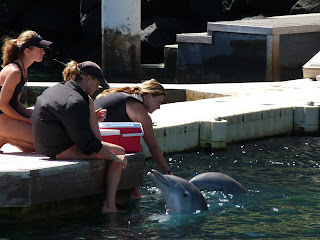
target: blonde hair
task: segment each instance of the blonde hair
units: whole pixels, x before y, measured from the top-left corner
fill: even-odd
[[[123,92],[131,94],[140,94],[142,95],[151,94],[154,96],[164,95],[165,97],[166,93],[164,87],[157,81],[155,79],[151,79],[142,83],[140,86],[127,87],[108,89],[104,90],[101,94],[99,94],[96,98],[110,94],[118,92]]]
[[[62,74],[65,82],[69,81],[71,79],[78,81],[82,79],[81,74],[81,72],[76,61],[72,60],[66,64],[64,65],[66,66],[63,71]]]
[[[38,35],[35,31],[29,30],[25,30],[27,31],[22,32],[17,39],[13,39],[9,37],[5,37],[3,41],[4,43],[2,47],[2,56],[3,64],[0,66],[4,67],[15,60],[23,55],[23,51],[20,51],[20,47],[24,44],[28,42],[33,37]]]

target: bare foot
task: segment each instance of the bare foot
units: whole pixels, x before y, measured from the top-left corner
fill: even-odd
[[[142,196],[143,197],[140,193],[139,195],[131,194],[131,199],[134,200],[141,200]]]
[[[141,193],[140,195],[139,187],[134,187],[133,189],[132,187],[131,194],[131,199],[134,200],[140,200],[142,197]]]
[[[103,208],[101,213],[103,214],[114,213],[118,212],[119,211],[115,208],[116,209],[110,208]]]
[[[117,213],[121,213],[126,212],[126,211],[115,209],[111,208],[113,209],[107,208],[103,208],[101,212],[103,214]]]

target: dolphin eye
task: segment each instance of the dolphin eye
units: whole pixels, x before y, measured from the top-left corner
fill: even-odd
[[[189,193],[188,192],[184,192],[183,197],[185,198],[189,197]]]

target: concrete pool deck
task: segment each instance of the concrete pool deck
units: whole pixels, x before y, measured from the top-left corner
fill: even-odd
[[[164,84],[165,89],[184,89],[192,91],[220,94],[226,96],[222,97],[166,104],[162,105],[160,110],[155,111],[151,116],[155,125],[154,129],[158,142],[165,153],[187,150],[187,149],[201,147],[223,148],[229,142],[265,137],[288,134],[295,132],[313,133],[318,131],[318,120],[320,100],[320,82],[309,79],[299,79],[290,81],[274,82],[240,83],[189,84]],[[149,152],[145,150],[146,157],[150,156]],[[148,148],[144,145],[144,149]]]
[[[206,99],[195,101],[180,102],[172,104],[162,105],[160,110],[155,111],[152,115],[152,119],[160,126],[175,123],[185,123],[195,121],[204,121],[211,120],[217,117],[221,117],[243,113],[247,113],[276,108],[288,107],[292,107],[300,105],[306,105],[312,101],[316,105],[320,105],[320,82],[309,79],[294,80],[278,82],[237,83],[194,84],[179,84],[175,85],[171,84],[164,84],[165,89],[184,89],[201,92],[208,92],[218,94],[229,95],[224,97]]]

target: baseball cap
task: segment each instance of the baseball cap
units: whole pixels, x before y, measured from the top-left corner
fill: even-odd
[[[100,83],[101,86],[105,88],[110,88],[109,84],[108,83],[104,78],[103,72],[102,71],[100,67],[95,63],[91,61],[86,61],[78,64],[78,66],[80,70],[88,75],[91,75],[99,79]]]
[[[20,50],[21,51],[22,51],[26,48],[33,46],[41,48],[45,48],[49,47],[52,43],[51,41],[44,40],[40,35],[36,35],[34,36],[27,42],[21,45]]]

